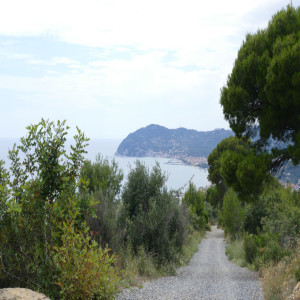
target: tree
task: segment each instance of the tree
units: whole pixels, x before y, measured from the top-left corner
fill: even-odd
[[[205,193],[201,192],[201,191],[196,189],[196,186],[192,183],[190,183],[187,191],[186,191],[182,200],[182,202],[186,204],[189,208],[191,213],[191,217],[193,226],[197,229],[205,229],[206,225],[208,221],[208,215],[205,209],[204,200],[205,202]]]
[[[74,282],[78,282],[79,275],[84,277],[80,283],[88,287],[88,279],[95,274],[94,269],[87,269],[91,262],[97,261],[98,267],[102,262],[104,267],[110,268],[113,260],[109,258],[107,249],[102,250],[95,242],[90,246],[89,230],[85,222],[86,217],[93,212],[93,202],[88,193],[78,192],[79,182],[79,173],[84,161],[84,155],[88,140],[77,127],[77,133],[74,137],[75,145],[71,145],[69,154],[65,149],[66,137],[69,129],[65,121],[54,123],[42,119],[37,125],[27,126],[28,134],[21,139],[21,144],[13,147],[9,154],[11,162],[10,173],[5,170],[2,162],[0,162],[0,273],[0,286],[20,286],[43,291],[54,299],[65,297],[66,288],[74,288]],[[82,269],[72,269],[68,268],[78,257],[78,251],[82,257],[85,250],[85,276],[79,274]],[[110,282],[110,275],[104,274],[102,279]],[[97,294],[103,288],[99,279]],[[63,280],[67,278],[73,278],[70,283]],[[104,259],[95,256],[103,253]],[[78,293],[77,298],[87,298]],[[113,271],[111,276],[115,276]],[[59,284],[64,281],[64,285]]]
[[[96,157],[96,162],[92,163],[88,160],[85,161],[82,168],[80,172],[80,177],[88,181],[87,185],[89,192],[96,192],[100,190],[104,193],[112,193],[117,196],[120,193],[121,185],[123,178],[123,172],[118,167],[118,165],[115,160],[110,161],[106,158],[105,160],[99,153]]]
[[[165,184],[168,177],[162,172],[158,163],[153,167],[152,172],[149,171],[144,164],[139,161],[136,161],[136,167],[129,172],[127,182],[124,187],[122,198],[125,207],[130,219],[137,215],[142,211],[146,211],[149,207],[149,202],[150,198],[162,193],[163,189],[165,189]]]
[[[264,183],[269,179],[268,169],[269,163],[269,154],[264,154],[257,156],[251,147],[251,142],[245,138],[241,139],[234,137],[230,137],[221,141],[208,157],[209,173],[208,177],[211,182],[215,184],[221,198],[223,197],[228,187],[232,187],[239,195],[240,199],[246,200],[250,200],[262,191]]]
[[[93,238],[103,246],[107,245],[115,250],[118,248],[121,239],[120,234],[122,231],[118,226],[117,220],[121,205],[118,196],[119,195],[123,178],[123,171],[119,169],[118,165],[115,160],[109,161],[107,158],[103,159],[99,153],[96,158],[95,164],[88,160],[84,162],[84,164],[80,172],[80,176],[86,184],[81,187],[82,193],[87,188],[96,203],[95,208],[95,215],[90,215],[87,221],[90,228],[95,234]]]
[[[224,200],[221,215],[222,213],[222,220],[225,230],[225,235],[229,234],[233,236],[234,237],[238,236],[243,228],[244,214],[244,209],[242,208],[240,200],[238,198],[236,193],[231,189],[229,189],[224,196]]]
[[[217,208],[220,202],[222,205],[222,200],[224,193],[223,193],[217,189],[216,185],[212,185],[214,186],[209,187],[206,193],[206,201],[212,206],[215,208]]]
[[[133,247],[134,251],[138,252],[139,248],[143,247],[146,252],[150,252],[155,258],[156,262],[159,264],[176,260],[187,238],[188,228],[189,223],[187,210],[185,205],[180,205],[179,200],[173,191],[168,191],[165,184],[167,178],[157,163],[150,171],[140,161],[136,161],[136,167],[132,169],[128,175],[128,179],[124,186],[122,195],[122,199],[124,206],[124,225],[127,229],[125,242]]]
[[[269,168],[275,170],[290,159],[297,165],[300,160],[300,59],[300,7],[296,8],[289,6],[276,14],[269,23],[267,29],[261,30],[254,34],[248,34],[240,49],[232,71],[228,78],[226,86],[222,88],[220,100],[225,117],[229,121],[230,126],[238,137],[244,136],[256,138],[254,145],[259,153],[267,151],[271,137],[273,141],[272,149],[273,160]]]

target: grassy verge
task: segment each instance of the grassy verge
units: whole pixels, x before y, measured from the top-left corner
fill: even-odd
[[[247,263],[246,259],[245,252],[243,244],[243,240],[242,238],[234,240],[228,239],[226,245],[226,256],[227,254],[229,260],[238,265],[242,267],[247,267],[251,269],[253,269],[253,267]]]
[[[293,290],[297,284],[297,282],[300,282],[300,242],[289,257],[284,257],[281,261],[274,265],[266,266],[262,268],[262,282],[265,299],[287,299],[293,292]],[[300,291],[297,292],[299,293],[290,299],[300,299]]]
[[[300,282],[300,245],[299,243],[290,256],[285,257],[277,263],[269,263],[265,265],[261,264],[259,270],[262,280],[262,285],[265,299],[270,300],[278,300],[285,299],[293,293],[293,290],[297,283]],[[226,254],[231,261],[236,264],[242,267],[247,267],[252,270],[255,270],[255,265],[247,263],[246,259],[245,252],[243,245],[243,239],[239,239],[237,240],[228,240],[226,247]],[[300,299],[300,293],[298,293],[293,299]]]
[[[118,259],[116,265],[116,267],[122,275],[123,279],[123,286],[136,286],[141,287],[143,281],[148,280],[154,279],[163,276],[168,276],[176,274],[176,268],[187,264],[195,253],[197,252],[199,244],[205,233],[204,231],[193,231],[190,235],[187,243],[182,247],[182,253],[179,253],[173,262],[165,263],[167,264],[157,265],[153,256],[151,253],[146,253],[142,247],[140,247],[137,254],[133,253],[132,249],[128,248],[121,251],[117,254]]]

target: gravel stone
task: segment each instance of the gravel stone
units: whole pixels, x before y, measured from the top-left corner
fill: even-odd
[[[225,250],[224,231],[212,225],[212,231],[206,233],[206,238],[202,240],[198,251],[193,257],[188,265],[177,269],[176,276],[162,277],[156,280],[145,282],[143,288],[124,289],[118,296],[118,300],[151,299],[211,299],[218,300],[222,299],[227,300],[236,299],[251,300],[255,299],[258,300],[263,299],[263,296],[259,278],[256,272],[252,272],[246,268],[242,268],[230,262],[225,254]]]

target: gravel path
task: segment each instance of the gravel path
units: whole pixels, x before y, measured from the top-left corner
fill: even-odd
[[[257,274],[246,269],[229,262],[225,254],[224,232],[212,225],[212,231],[207,233],[206,238],[202,240],[198,251],[191,260],[189,265],[179,268],[176,276],[163,277],[153,281],[145,282],[143,289],[134,288],[132,291],[128,289],[123,291],[118,298],[119,300],[138,299],[221,299],[227,300],[236,299],[263,299],[262,292]]]

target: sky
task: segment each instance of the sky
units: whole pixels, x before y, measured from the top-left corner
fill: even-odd
[[[77,125],[89,138],[110,139],[123,139],[130,133],[149,124],[157,124],[170,128],[182,127],[203,131],[229,127],[223,116],[220,104],[220,90],[226,83],[227,77],[231,71],[239,49],[247,33],[253,33],[267,26],[268,22],[275,13],[289,4],[290,0],[218,0],[212,1],[192,0],[27,0],[0,0],[0,138],[20,138],[26,134],[26,126],[37,123],[43,118],[51,121],[66,120],[73,134]],[[293,0],[293,6],[300,6],[300,0]]]

